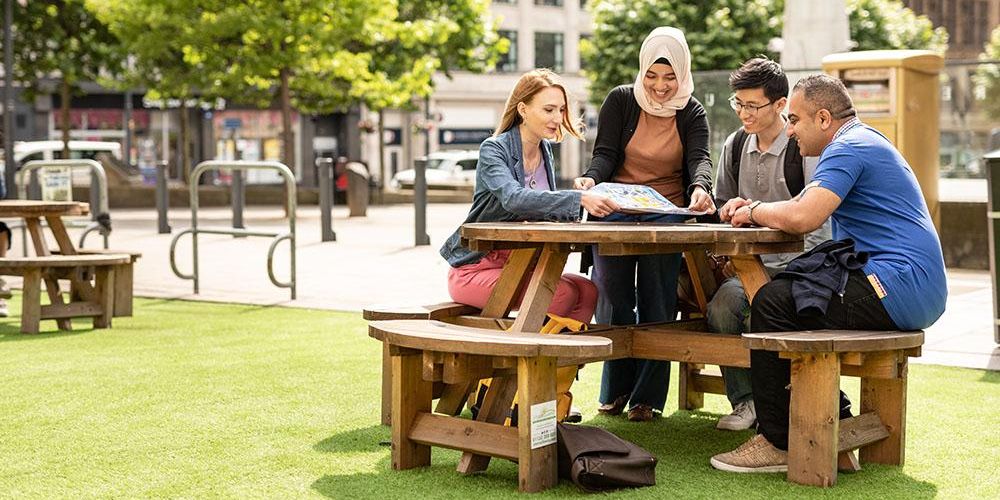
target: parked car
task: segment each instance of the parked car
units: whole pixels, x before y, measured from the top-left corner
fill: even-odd
[[[34,160],[50,160],[62,158],[63,142],[58,140],[43,141],[18,142],[14,144],[14,159],[19,168],[24,163]],[[82,141],[70,140],[69,145],[71,159],[95,159],[99,153],[108,153],[118,160],[122,158],[122,145],[116,142],[92,141]]]
[[[474,150],[457,150],[455,151],[440,151],[432,153],[426,157],[421,157],[415,161],[420,162],[426,162],[425,176],[429,188],[435,188],[454,189],[474,186],[479,153]],[[389,184],[394,189],[413,189],[415,174],[414,168],[396,172]]]

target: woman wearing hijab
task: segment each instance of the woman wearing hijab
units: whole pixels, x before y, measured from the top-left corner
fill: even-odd
[[[682,31],[671,27],[658,27],[647,36],[640,49],[638,74],[634,84],[619,86],[609,93],[600,110],[596,142],[590,168],[574,182],[574,188],[585,190],[605,181],[649,186],[678,206],[687,206],[693,210],[714,212],[715,208],[710,194],[712,187],[712,166],[708,151],[709,129],[705,108],[692,96],[693,86],[688,45]],[[681,262],[680,254],[609,257],[595,254],[592,277],[599,291],[596,318],[598,323],[619,325],[675,320],[677,279]],[[629,358],[605,362],[600,392],[601,414],[618,415],[629,405],[628,418],[633,421],[649,421],[664,409],[669,379],[670,362]],[[673,215],[632,215],[616,213],[599,220],[622,222],[680,222],[684,217]]]

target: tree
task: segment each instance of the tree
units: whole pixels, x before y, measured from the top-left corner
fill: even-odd
[[[934,27],[932,22],[925,16],[916,14],[899,0],[845,0],[848,12],[851,39],[857,44],[852,50],[910,49],[923,49],[935,51],[943,56],[948,47],[948,34],[943,27]]]
[[[64,144],[63,157],[69,158],[70,120],[70,102],[72,94],[78,91],[80,83],[110,76],[120,70],[123,52],[118,40],[109,31],[84,5],[84,0],[32,0],[14,9],[14,78],[25,85],[27,100],[49,90],[43,87],[45,80],[54,78],[58,80],[60,100],[60,127]]]
[[[983,102],[987,114],[995,119],[1000,117],[1000,63],[995,62],[1000,60],[1000,26],[992,31],[990,39],[984,46],[984,51],[979,58],[985,62],[978,67],[975,79],[976,84],[982,85],[985,91]]]
[[[646,34],[658,26],[674,26],[684,30],[692,56],[692,70],[706,70],[736,67],[745,60],[757,54],[777,55],[768,51],[767,46],[770,40],[781,35],[782,0],[706,0],[698,3],[681,0],[602,0],[588,3],[594,22],[594,34],[590,39],[582,41],[580,47],[587,66],[586,75],[590,81],[590,99],[598,104],[612,87],[635,81],[639,49]]]
[[[210,65],[222,63],[218,59],[211,61],[195,56],[191,49],[203,27],[201,15],[202,7],[199,2],[190,0],[87,0],[87,5],[120,41],[130,54],[130,63],[119,79],[102,83],[121,90],[142,87],[147,89],[146,98],[163,102],[165,107],[171,101],[178,101],[180,110],[181,158],[182,178],[186,180],[191,170],[189,107],[191,103],[210,96],[213,86],[208,77],[224,69]]]
[[[484,0],[411,0],[400,4],[397,18],[381,39],[363,49],[372,55],[368,69],[369,79],[355,82],[353,92],[368,109],[378,113],[379,172],[384,171],[384,111],[388,109],[414,110],[413,99],[430,96],[434,86],[433,75],[439,71],[448,76],[455,70],[482,72],[494,66],[500,54],[508,51],[509,41],[499,37],[496,31],[497,22],[488,18],[488,2]]]
[[[658,26],[674,26],[684,30],[692,55],[692,70],[731,70],[750,57],[760,54],[775,58],[779,55],[768,51],[768,43],[773,38],[781,36],[785,0],[706,0],[702,2],[689,2],[681,0],[600,0],[587,4],[594,17],[595,31],[591,39],[581,42],[581,51],[586,61],[592,102],[599,103],[612,87],[634,81],[639,49],[645,34]],[[846,0],[851,37],[858,44],[853,50],[896,49],[931,49],[943,54],[947,46],[947,34],[943,27],[934,28],[926,16],[918,16],[897,0]]]

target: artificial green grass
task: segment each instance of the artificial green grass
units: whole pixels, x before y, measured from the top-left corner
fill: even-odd
[[[0,496],[19,498],[88,497],[244,497],[425,498],[516,498],[516,464],[494,459],[486,473],[466,478],[454,472],[459,452],[434,449],[430,468],[399,472],[390,470],[389,429],[379,425],[380,345],[369,338],[360,314],[234,305],[138,299],[135,318],[116,318],[111,330],[90,330],[79,320],[73,333],[55,333],[54,322],[42,322],[42,335],[18,334],[19,317],[0,321]],[[583,369],[573,392],[588,424],[602,426],[658,455],[657,486],[609,494],[621,498],[761,498],[765,497],[966,498],[1000,498],[1000,477],[995,473],[1000,456],[1000,372],[911,365],[906,467],[866,465],[860,473],[840,476],[837,486],[828,490],[789,484],[783,474],[741,475],[714,471],[708,464],[710,455],[736,447],[751,434],[715,431],[715,418],[729,407],[721,396],[706,396],[705,411],[676,413],[675,386],[671,390],[667,416],[646,425],[595,415],[600,366]],[[578,489],[566,481],[539,496],[580,496]],[[856,380],[844,379],[850,391],[856,394]],[[20,310],[16,296],[10,310]]]

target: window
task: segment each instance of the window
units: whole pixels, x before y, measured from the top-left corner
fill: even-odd
[[[583,56],[582,51],[578,51],[580,59],[579,64],[580,70],[586,70],[587,68],[586,62]],[[590,40],[592,35],[588,34],[580,34],[580,42],[582,42],[585,40]],[[582,45],[582,43],[577,45]]]
[[[539,68],[549,68],[558,73],[563,71],[563,34],[559,33],[535,33],[535,66]]]
[[[499,30],[498,33],[501,37],[508,39],[510,41],[509,50],[506,54],[501,55],[497,64],[496,69],[499,72],[513,72],[517,71],[517,60],[518,44],[517,31],[509,30]]]
[[[534,0],[535,5],[550,6],[562,6],[564,1],[560,0]]]

